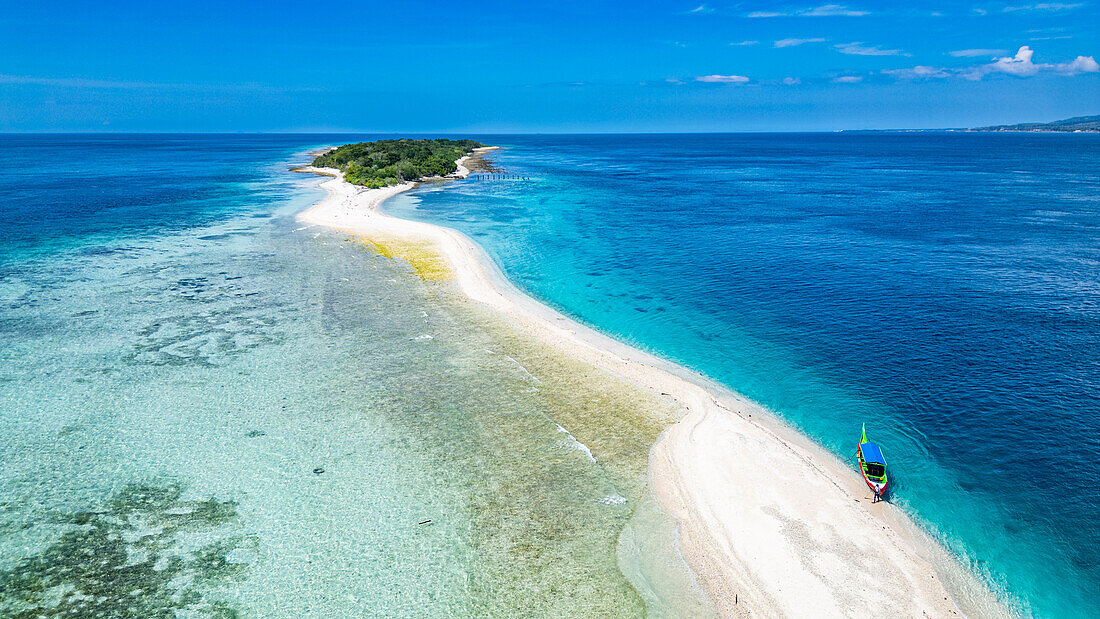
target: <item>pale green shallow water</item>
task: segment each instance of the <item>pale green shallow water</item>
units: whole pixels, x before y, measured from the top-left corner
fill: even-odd
[[[661,429],[676,416],[672,406],[537,345],[482,309],[457,301],[449,285],[420,282],[403,263],[383,258],[338,234],[296,227],[291,215],[320,195],[313,190],[282,206],[274,218],[238,217],[207,226],[67,253],[28,265],[0,286],[4,306],[20,312],[23,327],[5,336],[0,377],[0,581],[0,615],[71,614],[310,616],[640,616],[690,614],[707,612],[672,546],[673,525],[643,499],[648,451]],[[621,547],[618,538],[638,510]]]

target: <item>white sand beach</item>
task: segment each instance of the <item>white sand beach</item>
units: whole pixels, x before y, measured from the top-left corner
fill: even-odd
[[[348,184],[335,169],[301,168],[307,171],[335,176],[322,182],[329,196],[299,215],[300,221],[374,239],[392,239],[429,243],[444,257],[462,293],[470,300],[487,305],[518,326],[570,355],[678,402],[685,412],[682,419],[665,430],[650,454],[650,485],[665,510],[679,521],[680,551],[713,604],[724,616],[855,616],[868,611],[891,617],[951,617],[965,613],[992,616],[1005,614],[989,591],[889,502],[871,503],[871,494],[855,470],[757,406],[676,365],[630,347],[571,320],[520,292],[508,282],[476,243],[453,229],[391,217],[378,210],[382,200],[413,187],[413,183],[371,190]],[[469,173],[459,160],[458,178]]]

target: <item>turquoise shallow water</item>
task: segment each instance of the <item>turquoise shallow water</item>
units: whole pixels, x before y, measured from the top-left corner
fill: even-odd
[[[1090,616],[1100,607],[1100,319],[1100,201],[1100,135],[873,133],[843,134],[571,136],[498,136],[491,141],[506,148],[490,156],[497,166],[520,178],[476,177],[466,182],[427,186],[386,203],[388,213],[456,227],[484,245],[508,276],[533,295],[584,322],[704,373],[765,405],[846,460],[852,457],[863,421],[871,438],[881,443],[892,468],[892,501],[906,509],[1022,613],[1044,616]]]
[[[644,499],[647,447],[675,411],[586,367],[549,354],[480,311],[456,303],[446,284],[419,281],[406,264],[384,258],[342,235],[300,226],[292,216],[323,195],[314,177],[287,172],[306,148],[334,138],[291,136],[19,136],[2,138],[0,234],[11,241],[0,251],[0,504],[0,616],[34,616],[39,612],[148,616],[198,612],[218,616],[633,616],[675,608],[706,612],[686,572],[654,572],[641,555],[673,560],[671,531]]]
[[[320,196],[314,179],[285,172],[305,149],[367,136],[4,136],[0,141],[0,424],[0,608],[5,615],[32,606],[81,612],[129,608],[144,616],[167,609],[252,614],[617,615],[700,607],[683,574],[652,574],[671,533],[644,496],[645,453],[674,410],[552,355],[475,310],[453,303],[446,286],[418,282],[408,269],[336,234],[300,228],[292,216]],[[386,203],[391,213],[452,225],[479,240],[514,282],[554,307],[627,341],[683,363],[761,402],[842,457],[849,457],[862,420],[890,458],[896,501],[1026,614],[1085,617],[1098,606],[1099,347],[1096,136],[876,134],[872,135],[540,136],[483,138],[507,146],[493,160],[530,181],[474,180],[425,186]]]

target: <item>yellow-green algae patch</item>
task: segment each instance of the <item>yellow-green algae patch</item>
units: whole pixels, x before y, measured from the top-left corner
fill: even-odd
[[[400,260],[408,263],[418,277],[425,281],[440,281],[451,278],[451,272],[445,258],[431,242],[425,241],[412,241],[378,237],[374,238],[363,237],[357,241],[372,251],[387,258]]]

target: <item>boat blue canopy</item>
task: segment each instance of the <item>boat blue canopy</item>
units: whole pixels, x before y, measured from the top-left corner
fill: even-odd
[[[885,464],[885,460],[879,447],[873,443],[868,442],[859,444],[865,462]]]

